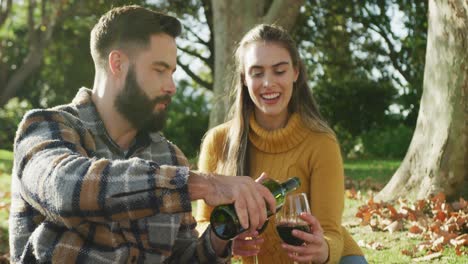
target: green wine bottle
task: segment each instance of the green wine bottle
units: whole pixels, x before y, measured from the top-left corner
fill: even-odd
[[[241,225],[235,210],[234,204],[228,204],[226,205],[220,205],[214,208],[210,217],[210,221],[211,227],[216,235],[223,240],[229,240],[246,230]],[[300,179],[296,177],[293,177],[282,183],[270,179],[263,182],[262,184],[270,190],[276,200],[276,210],[278,211],[283,205],[286,194],[296,189],[300,186]],[[266,215],[269,217],[275,213],[268,210]],[[266,225],[266,224],[258,231],[262,231]]]

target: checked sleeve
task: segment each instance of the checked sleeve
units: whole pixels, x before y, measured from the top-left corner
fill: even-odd
[[[187,186],[188,172],[188,167],[182,166],[160,166],[156,163],[138,158],[133,158],[126,160],[113,160],[94,157],[95,144],[91,133],[81,127],[75,117],[63,112],[52,110],[37,110],[28,113],[20,124],[15,142],[15,173],[19,179],[21,196],[31,205],[42,214],[51,220],[64,223],[68,227],[78,225],[84,220],[94,222],[101,222],[138,219],[159,213],[170,213],[191,212],[191,207]]]

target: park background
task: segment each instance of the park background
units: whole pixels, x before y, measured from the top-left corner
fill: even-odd
[[[178,69],[176,73],[177,93],[170,107],[170,113],[164,135],[182,149],[195,167],[201,140],[205,132],[225,119],[230,100],[228,96],[234,45],[247,30],[258,23],[276,23],[288,29],[297,42],[309,74],[310,85],[324,115],[338,136],[345,160],[346,190],[346,207],[343,221],[363,248],[370,263],[407,263],[411,262],[468,263],[468,246],[467,165],[468,141],[468,2],[464,0],[348,0],[231,0],[118,1],[88,0],[0,0],[0,263],[8,261],[8,212],[10,197],[9,189],[14,135],[23,114],[29,109],[49,107],[70,102],[80,86],[92,87],[94,70],[89,50],[89,32],[99,17],[111,7],[126,4],[138,4],[173,14],[183,20],[184,32],[177,42],[179,50]]]

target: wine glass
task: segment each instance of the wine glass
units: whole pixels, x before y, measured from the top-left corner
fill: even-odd
[[[246,237],[243,239],[248,240],[253,240],[258,239],[261,234],[265,231],[268,225],[269,221],[268,219],[267,219],[261,228],[257,230],[259,234],[258,235],[257,237]],[[258,249],[258,246],[254,245],[250,245],[252,246],[245,246],[241,248],[244,250]],[[254,264],[258,264],[259,263],[257,255],[255,255],[251,256],[251,257]]]
[[[276,220],[275,222],[277,231],[280,237],[285,243],[296,246],[302,245],[305,242],[291,234],[294,229],[300,230],[306,232],[310,232],[310,228],[308,223],[300,218],[301,213],[310,213],[310,208],[307,197],[306,193],[299,193],[286,196],[286,200],[284,204],[282,209],[276,214]]]

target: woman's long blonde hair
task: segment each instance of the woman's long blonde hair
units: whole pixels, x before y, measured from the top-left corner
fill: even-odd
[[[230,122],[229,127],[229,131],[225,140],[223,152],[218,169],[219,172],[228,175],[248,175],[249,171],[248,143],[249,125],[249,117],[255,107],[248,93],[248,89],[244,84],[243,80],[244,76],[244,51],[247,46],[254,42],[274,43],[286,49],[289,53],[291,57],[293,66],[299,73],[297,81],[294,84],[292,96],[288,106],[289,113],[298,113],[304,123],[312,130],[320,132],[335,134],[327,124],[319,112],[318,106],[307,83],[307,74],[295,43],[286,30],[276,25],[261,24],[248,31],[238,45],[235,54],[235,71],[231,91],[231,96],[235,96],[234,103],[231,108],[229,115]]]

